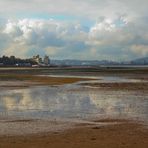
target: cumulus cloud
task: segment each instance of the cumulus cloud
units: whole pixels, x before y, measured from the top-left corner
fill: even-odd
[[[8,20],[2,28],[0,33],[1,51],[2,54],[21,56],[31,56],[34,54],[38,53],[42,55],[47,54],[51,55],[55,58],[66,58],[89,59],[108,59],[106,58],[117,60],[129,59],[140,55],[145,57],[148,53],[148,37],[145,22],[142,23],[143,19],[137,20],[137,22],[126,22],[124,18],[119,17],[113,20],[104,17],[96,22],[88,31],[81,24],[77,23],[71,24],[63,22],[52,20],[36,20],[32,19],[12,20]]]
[[[124,60],[131,59],[142,56],[148,56],[148,30],[147,32],[148,15],[147,10],[148,0],[103,0],[80,0],[53,0],[26,0],[22,1],[18,0],[0,0],[0,54],[14,55],[23,57],[27,57],[36,54],[42,54],[40,55],[49,54],[52,58],[91,59],[101,59]]]
[[[70,24],[70,25],[52,20],[38,20],[28,19],[24,19],[22,20],[12,21],[8,20],[8,21],[5,25],[0,36],[2,38],[5,36],[8,41],[7,46],[4,46],[2,51],[2,46],[1,49],[3,54],[6,54],[11,55],[9,54],[27,55],[39,52],[39,53],[43,54],[48,53],[52,55],[58,51],[60,51],[56,49],[66,49],[75,52],[75,50],[80,50],[85,47],[85,39],[87,35],[87,34],[79,24]],[[1,39],[1,42],[3,42],[3,39]],[[16,50],[20,50],[17,53]]]

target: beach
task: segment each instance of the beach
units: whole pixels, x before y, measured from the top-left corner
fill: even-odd
[[[5,148],[20,148],[18,147],[27,148],[44,148],[48,147],[53,148],[67,147],[76,148],[82,147],[91,148],[99,148],[97,147],[106,148],[123,148],[147,148],[148,144],[148,113],[147,109],[148,105],[148,82],[147,69],[141,70],[133,69],[125,70],[105,70],[93,69],[89,70],[85,69],[79,70],[81,69],[59,69],[52,70],[54,69],[35,69],[34,71],[31,69],[18,69],[4,69],[0,70],[0,105],[0,147]],[[7,72],[10,71],[11,75]]]
[[[133,148],[131,147],[138,148],[147,148],[148,144],[148,129],[143,127],[143,126],[138,124],[126,122],[122,123],[105,126],[98,127],[96,126],[80,125],[76,128],[71,129],[60,132],[54,131],[56,132],[43,133],[30,135],[18,136],[0,136],[0,147],[5,148],[21,148],[19,147],[26,148],[49,148],[47,147],[54,148],[59,148],[63,147],[67,148],[71,147],[72,148],[79,148],[83,147],[88,148],[99,148],[97,147],[106,148]]]

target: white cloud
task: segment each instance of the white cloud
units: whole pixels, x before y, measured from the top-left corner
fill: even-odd
[[[148,55],[148,45],[132,45],[131,47],[131,51],[136,54],[139,55],[140,54],[142,56]]]
[[[25,14],[29,13],[30,15],[32,14],[39,13],[56,14],[61,14],[88,17],[95,20],[99,17],[102,16],[113,18],[118,14],[128,14],[129,18],[130,19],[134,17],[135,17],[143,15],[147,15],[147,9],[148,1],[146,0],[118,0],[67,0],[22,0],[1,0],[0,3],[0,14],[5,15],[16,18],[14,17],[19,14],[20,14],[20,12],[25,15]]]
[[[143,56],[148,55],[148,39],[145,22],[141,19],[136,22],[124,22],[125,18],[122,18],[122,21],[120,15],[118,18],[114,19],[103,18],[97,21],[95,25],[91,27],[89,31],[85,30],[85,27],[78,23],[67,23],[59,21],[49,20],[21,19],[23,20],[8,20],[5,24],[0,35],[1,51],[2,54],[21,56],[22,57],[27,56],[31,56],[37,53],[44,55],[46,53],[55,58],[66,58],[89,59],[104,59],[110,58],[116,60],[128,59],[132,58],[136,56]]]
[[[0,0],[0,17],[4,18],[0,20],[0,53],[9,55],[14,54],[22,57],[39,53],[43,54],[47,53],[55,58],[66,58],[89,59],[99,59],[110,58],[116,60],[128,59],[140,56],[148,56],[148,33],[147,28],[148,12],[147,8],[148,2],[147,0],[103,0],[74,0],[26,0],[22,1],[18,0]],[[64,16],[66,18],[56,18],[56,16]],[[49,19],[43,18],[49,15]],[[39,16],[38,19],[33,16]],[[51,19],[51,15],[55,16]],[[29,19],[25,16],[31,17]]]

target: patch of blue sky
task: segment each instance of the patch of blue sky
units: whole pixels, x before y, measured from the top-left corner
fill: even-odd
[[[21,14],[17,14],[17,18],[20,19],[28,18],[29,19],[42,19],[46,20],[50,19],[50,16],[47,14],[40,13],[38,14],[34,13],[36,14],[32,13],[33,14],[28,13],[30,14],[26,13],[25,14],[23,13],[19,13]]]
[[[74,22],[78,22],[83,26],[90,28],[91,27],[95,24],[95,22],[87,18],[80,17],[76,16],[61,14],[52,14],[40,13],[32,14],[28,13],[30,14],[24,13],[26,14],[20,13],[22,14],[17,14],[17,17],[20,19],[26,18],[31,19],[40,19],[47,20],[52,19],[58,21],[63,21],[72,23]]]
[[[86,19],[81,19],[81,25],[85,26],[89,28],[91,28],[93,25],[94,27],[94,25],[96,22],[92,20]]]
[[[73,21],[77,19],[75,16],[65,15],[50,15],[50,19],[51,18],[55,20],[66,21]]]

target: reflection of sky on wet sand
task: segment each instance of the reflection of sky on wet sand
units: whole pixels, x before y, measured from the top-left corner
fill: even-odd
[[[124,117],[128,117],[132,118],[137,117],[142,119],[147,118],[148,112],[148,98],[146,94],[138,95],[132,92],[98,91],[67,91],[67,89],[63,89],[51,87],[34,87],[36,88],[21,89],[17,90],[1,91],[0,94],[0,113],[4,115],[16,115],[16,116],[20,115],[32,117],[39,117],[37,118],[46,117],[65,117],[63,118],[72,117]]]
[[[108,91],[109,92],[101,93],[101,92],[97,94],[91,94],[91,99],[99,110],[101,111],[99,112],[103,114],[101,115],[106,115],[109,117],[115,116],[116,117],[126,117],[131,118],[135,117],[144,118],[146,119],[148,114],[148,99],[147,95],[138,95],[134,93],[130,92]]]

